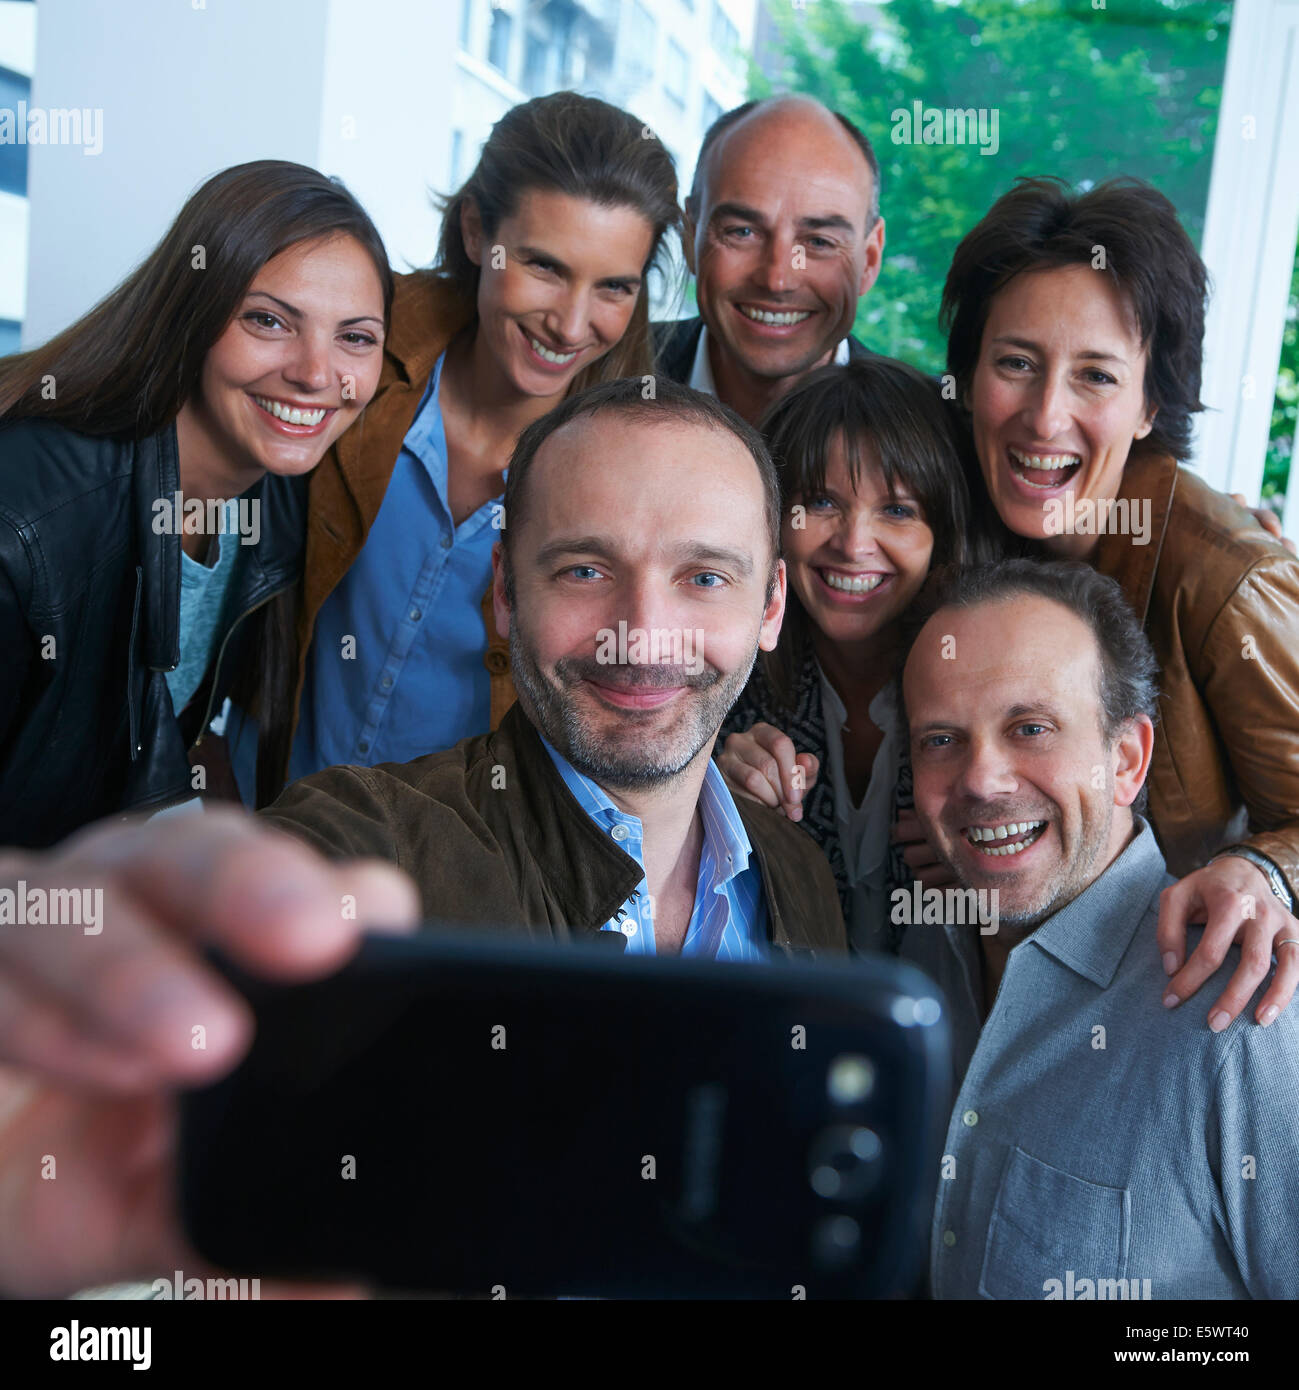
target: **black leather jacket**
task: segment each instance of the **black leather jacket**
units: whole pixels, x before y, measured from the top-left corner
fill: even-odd
[[[307,480],[266,476],[245,496],[261,499],[259,544],[246,547],[233,579],[215,660],[181,721],[174,712],[165,676],[179,664],[180,535],[154,533],[154,502],[179,491],[175,426],[143,439],[126,441],[86,436],[47,421],[21,420],[0,425],[0,844],[40,847],[53,843],[83,824],[116,812],[161,806],[193,795],[187,749],[207,728],[241,663],[255,658],[245,644],[248,615],[297,582],[301,571]]]

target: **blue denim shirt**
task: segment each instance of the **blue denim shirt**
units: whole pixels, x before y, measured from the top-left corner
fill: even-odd
[[[491,577],[491,548],[500,535],[500,503],[490,501],[456,526],[449,505],[447,448],[439,398],[444,355],[439,358],[400,453],[379,511],[359,557],[324,603],[315,626],[290,769],[293,780],[338,763],[371,766],[386,761],[405,762],[488,730],[490,722],[490,677],[482,659],[487,644],[480,604]],[[354,658],[342,659],[347,637],[354,638]]]
[[[764,960],[768,958],[768,916],[760,870],[733,798],[714,762],[709,758],[699,800],[704,830],[695,903],[680,955],[721,960]],[[621,811],[595,782],[581,773],[541,735],[541,740],[568,788],[588,816],[643,868],[643,828],[640,819]],[[626,954],[656,955],[653,920],[645,876],[604,930],[621,931],[627,939]]]
[[[1011,951],[992,1011],[980,1031],[978,927],[909,927],[901,952],[935,977],[948,999],[959,1093],[950,1121],[931,1232],[931,1286],[935,1298],[1105,1298],[1202,1299],[1299,1297],[1299,1015],[1291,1009],[1264,1029],[1252,1021],[1257,998],[1220,1034],[1207,1028],[1205,1014],[1239,962],[1236,949],[1192,1001],[1168,1011],[1160,1003],[1167,985],[1154,938],[1161,890],[1172,881],[1148,824],[1137,818],[1138,833],[1104,874]]]

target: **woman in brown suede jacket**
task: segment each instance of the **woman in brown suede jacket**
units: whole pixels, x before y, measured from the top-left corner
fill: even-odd
[[[1198,410],[1207,273],[1169,201],[1146,183],[1117,179],[1075,196],[1056,180],[1031,179],[1004,195],[958,246],[943,293],[949,367],[970,420],[984,490],[974,483],[975,505],[1036,552],[1087,561],[1119,582],[1153,642],[1161,667],[1160,719],[1149,783],[1149,816],[1171,871],[1185,877],[1164,896],[1158,937],[1170,975],[1181,965],[1187,922],[1205,921],[1219,963],[1235,938],[1243,941],[1242,965],[1209,1020],[1216,1028],[1221,1008],[1236,1013],[1266,974],[1275,941],[1278,975],[1255,1012],[1264,1024],[1288,1001],[1299,978],[1299,926],[1292,914],[1299,885],[1299,562],[1259,529],[1251,516],[1177,463],[1189,453],[1192,413]],[[1193,964],[1172,985],[1174,1000],[1186,997],[1206,973]]]

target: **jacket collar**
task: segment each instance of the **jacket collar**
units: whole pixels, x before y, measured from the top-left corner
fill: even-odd
[[[413,418],[434,365],[450,341],[474,317],[474,306],[457,287],[426,272],[397,277],[380,381],[375,396],[361,417],[335,444],[336,465],[327,454],[318,471],[319,499],[335,518],[350,516],[356,534],[349,539],[358,550],[382,503],[400,446]],[[367,439],[378,435],[382,445],[366,447]],[[349,498],[351,506],[336,506],[343,497]],[[397,440],[393,448],[386,447],[390,438]]]
[[[1125,465],[1119,496],[1135,506],[1148,500],[1150,505],[1150,535],[1148,545],[1137,545],[1133,536],[1110,533],[1102,536],[1095,554],[1094,568],[1119,582],[1129,603],[1144,627],[1153,591],[1154,581],[1166,533],[1178,476],[1178,464],[1171,455],[1138,454],[1130,457]]]
[[[1148,822],[1139,816],[1135,818],[1136,833],[1116,859],[1084,891],[1034,931],[1015,951],[1033,943],[1101,988],[1108,987],[1156,895],[1161,891],[1167,877],[1165,862]]]
[[[179,489],[178,453],[175,423],[136,442],[132,476],[133,505],[138,563],[137,623],[144,618],[138,648],[143,665],[148,669],[170,671],[180,664],[179,601],[181,541],[177,526],[169,527],[159,536],[154,530],[154,503],[159,499],[171,500]]]
[[[488,755],[493,765],[506,765],[506,785],[514,788],[524,824],[518,832],[542,879],[553,889],[561,915],[577,933],[597,933],[635,889],[643,874],[642,868],[595,823],[569,790],[534,727],[517,702],[506,713],[497,732],[489,737]],[[741,799],[735,802],[760,868],[767,908],[770,944],[786,950],[810,950],[813,944],[800,929],[793,934],[781,907],[799,887],[788,882],[776,837],[786,828]],[[508,769],[511,752],[515,768]]]

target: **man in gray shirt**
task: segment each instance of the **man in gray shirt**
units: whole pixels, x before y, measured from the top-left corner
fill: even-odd
[[[935,1298],[1290,1298],[1299,1296],[1299,1020],[1284,1012],[1267,1027],[1251,1023],[1249,1009],[1216,1034],[1194,1012],[1158,1007],[1166,982],[1153,934],[1162,890],[1171,883],[1155,834],[1139,813],[1152,750],[1156,667],[1148,641],[1116,585],[1084,564],[1014,561],[957,575],[946,584],[908,653],[902,687],[919,817],[933,846],[982,911],[947,917],[974,925],[909,925],[901,951],[937,979],[949,1002],[959,1094],[950,1121],[933,1216],[930,1283]],[[1299,950],[1299,923],[1276,950]],[[1233,948],[1218,974],[1224,984],[1235,966]]]

